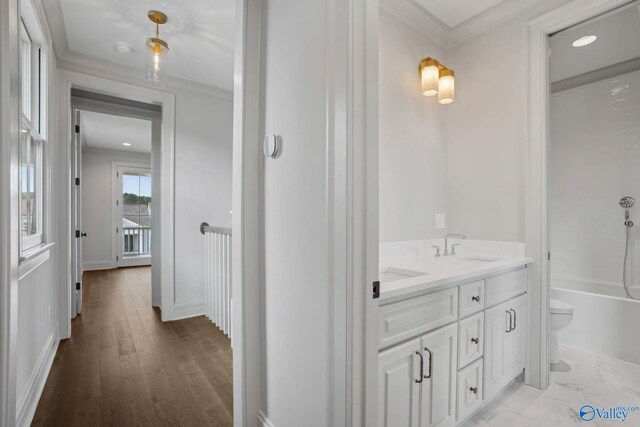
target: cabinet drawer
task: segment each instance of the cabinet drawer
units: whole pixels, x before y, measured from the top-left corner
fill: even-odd
[[[384,306],[380,307],[379,333],[380,337],[380,349],[385,348],[393,344],[424,333],[442,326],[456,321],[458,313],[458,288],[452,288]]]
[[[484,311],[465,319],[459,322],[458,347],[458,368],[460,369],[482,356],[484,352]]]
[[[463,420],[477,409],[481,404],[483,400],[482,380],[483,372],[482,359],[481,359],[458,372],[457,381],[457,421],[459,422]]]
[[[527,278],[526,267],[518,270],[485,279],[485,297],[486,301],[485,306],[489,307],[507,300],[526,292],[527,288]]]
[[[461,318],[479,311],[484,308],[485,300],[484,292],[485,284],[484,280],[480,280],[460,286],[459,297],[459,315]]]

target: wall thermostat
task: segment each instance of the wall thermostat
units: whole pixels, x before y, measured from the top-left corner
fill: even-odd
[[[264,139],[264,153],[265,157],[275,157],[278,152],[278,137],[274,134],[267,134]]]

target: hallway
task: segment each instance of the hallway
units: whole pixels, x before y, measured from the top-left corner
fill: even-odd
[[[72,337],[61,342],[32,424],[46,426],[183,425],[232,426],[232,353],[229,339],[203,316],[165,323],[161,323],[159,310],[151,307],[151,267],[140,267],[114,270],[84,272],[83,314],[72,321]]]

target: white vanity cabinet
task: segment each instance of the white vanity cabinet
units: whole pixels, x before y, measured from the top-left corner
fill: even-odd
[[[520,374],[525,365],[527,318],[526,268],[522,267],[502,274],[478,278],[447,289],[381,304],[380,311],[380,348],[378,364],[378,427],[447,427],[461,423]]]
[[[484,387],[485,399],[491,398],[505,386],[525,368],[525,362],[527,319],[527,304],[526,295],[521,295],[487,310],[485,316],[486,331],[485,329]]]
[[[454,426],[456,421],[456,390],[457,324],[454,323],[403,344],[397,345],[379,354],[378,369],[378,411],[379,427],[425,427],[436,426],[441,427]]]

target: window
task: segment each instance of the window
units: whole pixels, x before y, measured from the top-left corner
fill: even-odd
[[[46,101],[46,76],[44,64],[45,53],[41,44],[44,39],[33,9],[27,8],[23,14],[20,30],[20,82],[21,94],[20,98],[21,128],[19,154],[20,158],[19,169],[20,219],[20,246],[22,255],[27,250],[44,243],[44,179],[45,111]]]

